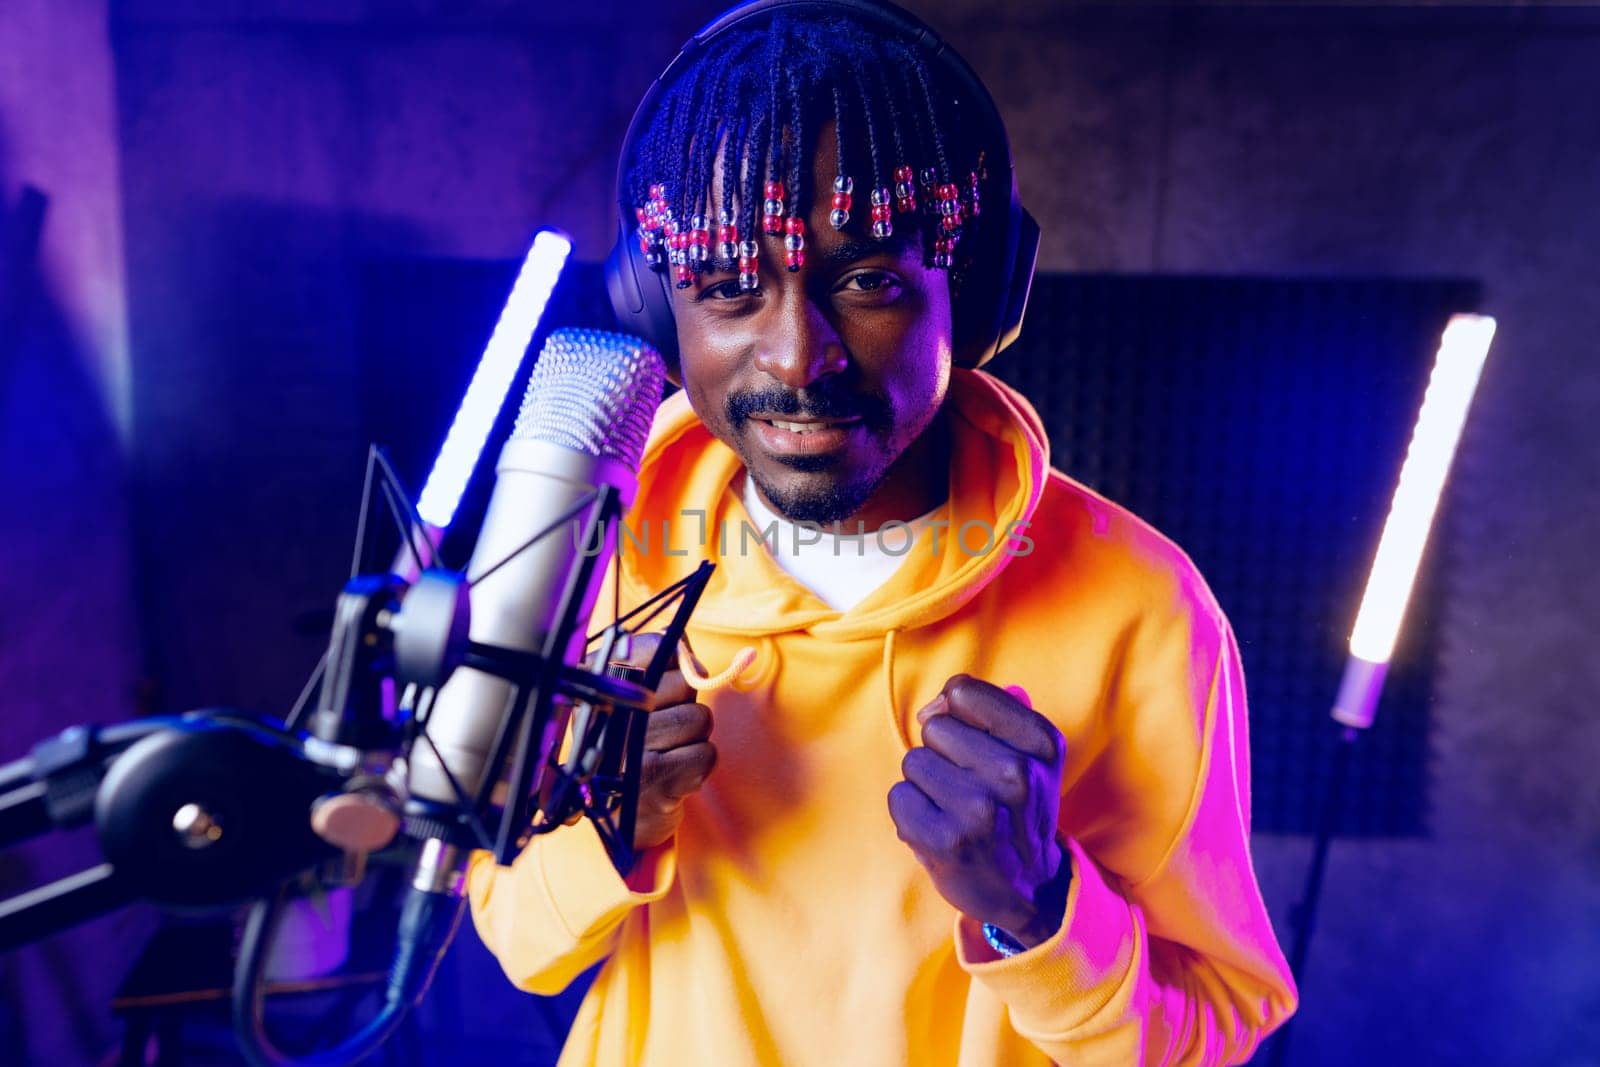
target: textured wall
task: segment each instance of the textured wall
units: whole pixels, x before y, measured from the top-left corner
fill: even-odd
[[[1025,197],[1045,229],[1044,266],[1078,270],[1478,276],[1503,327],[1456,478],[1452,587],[1441,619],[1445,676],[1438,696],[1432,839],[1336,847],[1296,1050],[1298,1063],[1600,1063],[1600,791],[1588,769],[1600,754],[1600,727],[1577,701],[1600,681],[1581,644],[1599,613],[1600,584],[1583,553],[1598,540],[1595,354],[1600,306],[1582,290],[1600,235],[1589,201],[1600,177],[1600,56],[1593,16],[1579,10],[1167,9],[933,0],[920,6],[975,63],[1010,118]],[[361,260],[372,254],[514,257],[537,225],[560,222],[593,260],[609,245],[611,156],[637,95],[710,4],[650,6],[631,0],[545,7],[506,0],[120,0],[112,17],[134,362],[137,546],[147,660],[173,708],[221,702],[281,710],[318,648],[290,631],[296,613],[327,606],[341,576],[365,441],[354,344]],[[1263,838],[1256,846],[1270,905],[1284,916],[1304,867],[1305,842]],[[68,511],[34,543],[85,525]],[[76,500],[103,500],[90,478]]]
[[[54,300],[62,306],[73,341],[83,352],[104,405],[119,430],[126,432],[129,415],[128,337],[122,257],[122,217],[118,190],[113,73],[107,29],[107,0],[8,0],[0,6],[0,166],[8,146],[12,165],[3,192],[9,200],[20,182],[30,182],[56,195],[39,256]]]
[[[234,8],[144,0],[122,4],[113,31],[118,60],[134,331],[141,361],[135,381],[141,565],[154,665],[170,707],[217,703],[283,709],[318,653],[317,639],[293,639],[287,621],[300,612],[330,607],[347,560],[367,442],[354,348],[362,260],[384,254],[493,258],[520,257],[537,227],[557,223],[572,232],[582,255],[599,259],[614,233],[605,211],[615,145],[648,76],[614,59],[623,13],[601,4],[592,13],[518,14],[510,4],[402,5],[239,4]],[[471,362],[476,352],[441,354],[441,358]]]
[[[113,722],[131,717],[138,658],[125,459],[118,423],[125,414],[126,350],[113,77],[104,0],[8,0],[0,5],[0,232],[25,183],[49,195],[36,273],[0,278],[17,286],[0,299],[15,302],[16,316],[0,344],[0,474],[8,522],[0,559],[0,724],[0,765],[25,755],[33,744],[77,722]],[[0,1061],[68,1064],[95,1060],[116,1034],[105,1007],[149,927],[150,916],[136,909],[97,921],[62,936],[0,957]],[[91,839],[77,833],[47,837],[0,853],[0,898],[90,866],[98,858]]]

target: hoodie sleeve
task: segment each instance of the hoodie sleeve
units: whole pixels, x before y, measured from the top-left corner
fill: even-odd
[[[490,852],[475,852],[468,870],[467,881],[474,926],[513,984],[526,991],[544,995],[558,994],[577,976],[610,953],[623,920],[638,905],[657,901],[668,893],[674,881],[676,861],[675,838],[642,854],[626,880],[616,872],[593,826],[585,821],[536,837],[508,867],[498,866]]]
[[[1257,886],[1248,850],[1249,818],[1248,750],[1243,679],[1232,631],[1222,620],[1208,686],[1167,684],[1159,697],[1176,705],[1157,717],[1180,729],[1184,718],[1199,729],[1197,766],[1183,780],[1193,783],[1177,829],[1124,824],[1118,835],[1163,833],[1168,844],[1147,876],[1126,882],[1100,865],[1080,840],[1065,841],[1074,872],[1061,928],[1053,938],[1011,958],[999,958],[970,919],[957,918],[956,947],[961,966],[1006,1004],[1014,1028],[1056,1062],[1087,1065],[1240,1063],[1247,1059],[1263,1037],[1293,1013],[1297,994]]]

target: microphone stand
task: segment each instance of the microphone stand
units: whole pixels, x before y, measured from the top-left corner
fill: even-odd
[[[290,1057],[274,1047],[264,1025],[262,971],[282,895],[260,899],[251,911],[235,975],[234,1024],[242,1051],[257,1066],[347,1064],[372,1053],[398,1026],[404,1016],[424,995],[465,909],[459,885],[435,882],[460,878],[465,848],[493,849],[498,863],[509,864],[533,835],[551,831],[580,815],[590,818],[619,873],[626,874],[634,862],[632,839],[648,704],[714,568],[709,561],[588,641],[601,643],[582,668],[561,661],[580,620],[598,554],[584,553],[567,581],[556,623],[538,655],[470,640],[468,586],[525,552],[587,508],[581,545],[598,544],[621,516],[620,493],[605,484],[476,578],[435,569],[425,570],[400,606],[344,602],[371,590],[358,579],[349,585],[335,618],[361,621],[361,632],[331,642],[323,689],[355,696],[358,691],[339,680],[351,662],[371,668],[370,685],[386,675],[417,696],[407,751],[425,742],[432,696],[458,666],[466,666],[510,681],[512,692],[477,793],[469,797],[439,759],[456,798],[453,805],[412,798],[407,805],[407,833],[424,839],[422,858],[406,898],[381,1010],[366,1026],[334,1047],[309,1056]],[[641,684],[604,673],[616,640],[631,620],[646,625],[675,601],[678,606]],[[358,701],[358,715],[337,714],[325,698],[315,720],[346,729],[346,737],[370,734],[353,723],[373,720],[373,701]],[[481,815],[495,812],[494,792],[502,781],[510,786],[492,838]],[[559,766],[548,746],[571,726],[571,755]]]
[[[1312,859],[1300,900],[1291,915],[1295,933],[1289,959],[1292,974],[1298,984],[1304,982],[1331,842],[1336,832],[1343,807],[1348,768],[1358,739],[1372,724],[1387,672],[1387,663],[1367,661],[1352,654],[1347,661],[1331,715],[1341,727],[1340,739],[1332,757],[1330,776],[1314,842]],[[1270,1067],[1283,1067],[1287,1062],[1294,1019],[1290,1019],[1270,1040]]]
[[[339,597],[329,646],[296,706],[283,722],[218,709],[102,727],[76,725],[0,771],[0,847],[44,833],[94,823],[106,862],[0,902],[0,952],[28,943],[142,898],[170,908],[210,908],[257,898],[246,925],[233,987],[236,1031],[245,1054],[254,1064],[347,1064],[374,1052],[423,994],[460,918],[459,897],[452,917],[413,914],[410,894],[400,942],[379,1016],[331,1049],[291,1058],[272,1046],[263,1019],[265,958],[287,883],[306,872],[386,847],[400,827],[399,800],[389,772],[419,743],[429,744],[426,713],[435,691],[462,663],[511,681],[514,692],[481,790],[428,814],[429,823],[453,827],[452,842],[428,835],[423,849],[485,848],[507,864],[531,838],[582,816],[591,819],[620,873],[629,871],[647,707],[714,568],[710,561],[587,640],[597,647],[581,667],[561,662],[596,564],[587,554],[566,587],[559,624],[539,655],[469,640],[465,575],[430,566],[411,583],[393,575],[354,575]],[[605,670],[616,642],[675,606],[659,650],[642,676],[618,677]],[[588,510],[585,535],[598,535],[621,515],[617,491],[605,485],[573,509]],[[375,449],[363,500],[370,499],[374,466],[385,480],[384,497],[407,539],[422,523],[400,514],[401,493],[386,459]],[[573,731],[565,761],[543,753],[553,720]],[[412,694],[410,717],[393,713],[384,696],[388,680]],[[513,557],[567,522],[566,515],[514,552]],[[503,808],[493,802],[493,790],[503,780],[510,787]],[[319,693],[317,710],[302,715],[312,691]]]
[[[31,755],[0,770],[0,846],[94,821],[105,862],[0,902],[0,952],[36,940],[141,898],[169,907],[188,908],[224,905],[330,858],[335,851],[316,836],[302,814],[318,796],[338,787],[338,775],[303,758],[294,739],[273,724],[228,712],[212,711],[101,728],[78,726],[38,745]]]

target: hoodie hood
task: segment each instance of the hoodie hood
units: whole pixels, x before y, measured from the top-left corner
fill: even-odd
[[[1048,442],[1037,413],[1021,396],[985,372],[955,368],[945,406],[952,437],[949,498],[935,514],[935,528],[924,531],[907,550],[906,560],[886,583],[846,613],[831,608],[778,567],[768,553],[736,490],[743,467],[736,453],[712,436],[696,416],[681,390],[660,407],[641,464],[639,493],[628,517],[620,551],[625,599],[636,603],[684,577],[705,558],[718,565],[694,617],[694,629],[751,637],[803,630],[823,640],[846,641],[929,625],[959,609],[1000,574],[1013,557],[1032,550],[1024,531],[1037,506],[1049,471]]]

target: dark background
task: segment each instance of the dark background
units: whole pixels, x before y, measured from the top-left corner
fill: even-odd
[[[615,145],[644,85],[714,5],[401,0],[0,0],[0,213],[32,182],[52,196],[29,314],[0,339],[0,455],[15,519],[0,559],[0,760],[72,722],[212,704],[281,709],[296,693],[319,642],[290,631],[295,615],[327,606],[346,565],[365,448],[385,367],[368,353],[374,262],[515,260],[538,225],[561,225],[590,262],[604,254],[612,224],[606,205]],[[1600,1064],[1600,724],[1587,705],[1600,680],[1587,646],[1600,610],[1596,356],[1600,306],[1589,291],[1600,227],[1591,202],[1600,182],[1600,15],[1576,6],[1146,6],[944,1],[911,5],[953,40],[990,84],[1012,129],[1024,199],[1044,227],[1043,268],[1078,275],[1431,284],[1464,279],[1502,326],[1458,461],[1428,602],[1407,645],[1430,660],[1418,795],[1373,810],[1420,820],[1336,845],[1295,1051],[1297,1063]],[[104,1006],[152,922],[136,908],[0,961],[0,1019],[24,1062],[95,1062],[116,1039]],[[1282,796],[1257,798],[1256,865],[1281,928],[1309,853]],[[478,1032],[533,1044],[532,1003],[477,995],[498,979],[467,946],[440,1004],[464,1003]],[[5,857],[4,884],[81,865],[87,841]],[[1349,617],[1285,619],[1338,637]],[[1321,716],[1333,693],[1320,683],[1305,694],[1307,716]],[[477,346],[436,353],[441,366],[469,367]],[[1358,558],[1371,547],[1319,541]],[[1169,492],[1194,484],[1180,463]]]

